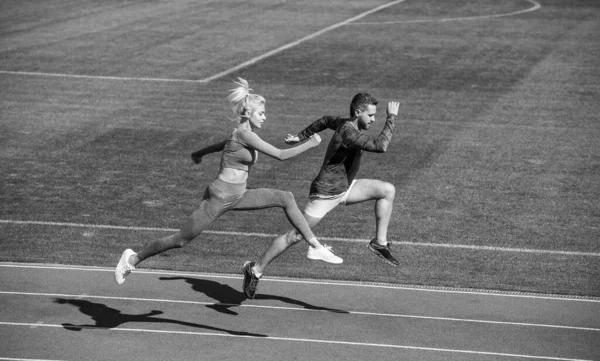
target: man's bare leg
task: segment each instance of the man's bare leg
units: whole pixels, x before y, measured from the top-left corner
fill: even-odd
[[[376,236],[377,243],[383,245],[387,245],[387,233],[393,209],[393,205],[395,197],[395,187],[390,183],[378,180],[362,179],[358,179],[352,187],[346,201],[346,205],[350,205],[372,200],[375,200]]]

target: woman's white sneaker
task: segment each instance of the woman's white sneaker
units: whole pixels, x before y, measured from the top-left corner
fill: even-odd
[[[321,260],[328,263],[337,264],[341,264],[344,260],[332,253],[331,248],[333,247],[324,244],[319,247],[308,247],[307,258],[314,260]]]
[[[137,253],[130,249],[126,249],[123,253],[119,262],[115,270],[115,279],[116,283],[120,285],[125,282],[125,277],[128,276],[135,267],[129,263],[129,259],[132,255],[136,255]]]

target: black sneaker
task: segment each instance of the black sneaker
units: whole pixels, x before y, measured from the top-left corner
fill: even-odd
[[[395,257],[391,254],[389,246],[390,244],[389,242],[388,245],[384,246],[377,244],[374,239],[369,243],[368,248],[374,253],[388,263],[393,266],[397,266],[400,264],[399,263]]]
[[[253,274],[252,269],[256,262],[245,261],[242,271],[244,276],[243,285],[243,290],[246,297],[250,299],[254,299],[257,288],[258,283],[260,279]]]

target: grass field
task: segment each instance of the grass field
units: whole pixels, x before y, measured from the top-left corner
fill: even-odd
[[[334,210],[315,230],[317,236],[354,240],[326,240],[346,262],[340,267],[306,260],[304,244],[291,249],[272,264],[267,275],[339,279],[600,296],[600,23],[600,3],[594,0],[541,0],[537,2],[522,0],[406,0],[342,25],[344,21],[389,3],[384,1],[224,1],[119,1],[19,0],[0,3],[0,221],[0,260],[114,266],[124,248],[137,248],[179,226],[197,204],[205,187],[218,172],[219,155],[208,156],[200,166],[192,166],[188,153],[226,137],[232,128],[225,98],[235,76],[247,78],[253,89],[267,98],[267,123],[260,136],[281,148],[285,134],[298,131],[322,115],[345,115],[352,95],[366,90],[381,100],[378,119],[383,120],[387,101],[400,100],[401,112],[393,140],[387,154],[366,154],[358,177],[380,179],[395,183],[397,193],[389,238],[401,243],[395,246],[402,267],[390,268],[369,253],[365,243],[374,233],[373,202]],[[272,240],[272,236],[290,228],[281,210],[264,211],[227,214],[210,227],[228,234],[207,233],[189,246],[146,261],[144,267],[229,273],[237,273],[246,259],[256,259]],[[316,174],[331,133],[324,133],[323,145],[285,163],[262,156],[249,177],[251,187],[274,187],[292,191],[303,208],[311,179]],[[228,72],[251,59],[256,62]],[[377,133],[383,124],[379,122],[370,132]],[[266,57],[269,51],[293,44]],[[123,226],[103,229],[92,225]],[[33,224],[14,221],[50,222]]]

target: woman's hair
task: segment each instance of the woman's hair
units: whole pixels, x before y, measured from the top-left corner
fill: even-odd
[[[365,111],[368,105],[377,105],[378,103],[376,98],[367,93],[357,93],[353,98],[351,102],[350,109],[350,116],[354,118],[356,110]]]
[[[267,103],[263,96],[256,94],[251,94],[252,89],[249,86],[248,82],[240,77],[238,77],[238,80],[233,82],[238,86],[235,88],[230,90],[231,92],[227,99],[227,100],[231,105],[234,116],[233,120],[239,121],[242,117],[246,115],[246,112],[253,113],[259,105]]]

